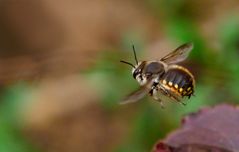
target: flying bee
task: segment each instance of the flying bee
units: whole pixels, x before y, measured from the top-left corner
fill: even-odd
[[[120,62],[127,64],[133,67],[132,72],[133,77],[135,78],[140,85],[140,88],[129,95],[121,101],[121,104],[124,104],[138,101],[148,94],[153,97],[156,101],[160,101],[161,107],[164,107],[160,95],[166,96],[177,102],[184,104],[181,100],[185,96],[189,98],[194,94],[195,81],[194,77],[189,70],[181,66],[176,64],[186,59],[193,48],[193,43],[186,43],[176,48],[176,49],[159,60],[146,61],[142,61],[138,62],[134,45],[133,49],[136,65],[133,65],[132,63],[120,60]]]

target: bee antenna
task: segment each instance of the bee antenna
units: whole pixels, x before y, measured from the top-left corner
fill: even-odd
[[[138,66],[138,61],[135,49],[134,45],[132,45],[133,50],[136,63]]]
[[[134,68],[136,67],[131,63],[121,60],[120,62],[127,64],[133,67]]]

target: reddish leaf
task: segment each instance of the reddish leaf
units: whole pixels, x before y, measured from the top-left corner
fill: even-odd
[[[153,151],[158,152],[170,152],[172,151],[168,148],[170,147],[168,146],[162,142],[160,142],[156,144]]]
[[[203,109],[196,113],[191,114],[182,120],[182,128],[174,132],[167,137],[163,142],[164,146],[170,147],[170,152],[208,152],[206,151],[215,152],[239,152],[239,109],[235,107],[227,105],[220,105],[213,108],[207,108]],[[154,152],[161,152],[159,147],[158,149],[156,144],[154,148]]]

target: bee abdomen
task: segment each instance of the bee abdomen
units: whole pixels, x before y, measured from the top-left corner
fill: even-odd
[[[170,88],[170,90],[177,94],[178,94],[183,97],[186,96],[190,97],[194,92],[194,79],[191,73],[186,69],[180,66],[174,68],[172,68],[167,71],[162,77],[161,82],[166,88]]]

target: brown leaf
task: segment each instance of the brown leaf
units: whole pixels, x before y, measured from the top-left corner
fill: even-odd
[[[220,105],[213,108],[207,108],[203,109],[196,113],[193,113],[185,117],[182,121],[182,128],[176,131],[171,134],[165,139],[163,143],[170,148],[170,152],[192,152],[190,151],[197,152],[208,152],[206,151],[215,152],[222,152],[239,151],[239,112],[238,108],[228,105]],[[156,152],[160,152],[161,149],[154,148]],[[157,143],[155,147],[157,147]]]

